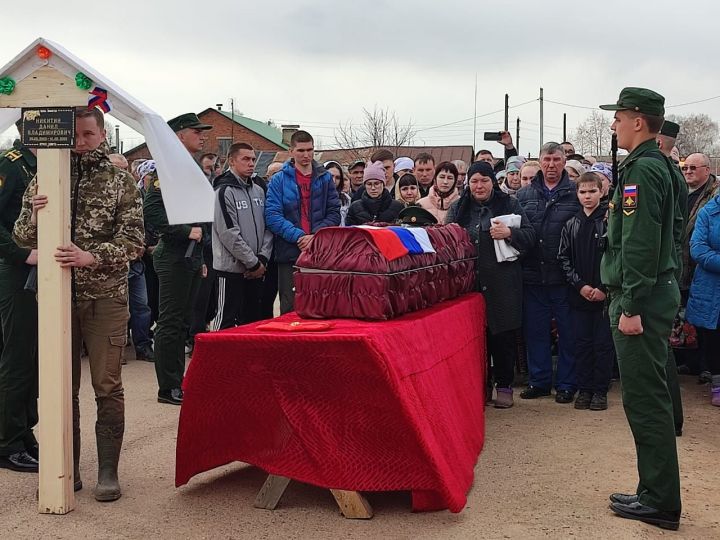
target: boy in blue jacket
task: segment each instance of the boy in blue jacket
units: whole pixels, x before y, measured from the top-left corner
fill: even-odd
[[[574,404],[575,409],[588,409],[596,411],[607,409],[607,394],[610,382],[614,350],[609,318],[604,308],[606,292],[600,281],[600,263],[605,246],[607,226],[606,218],[607,204],[602,202],[602,180],[596,173],[588,172],[580,176],[576,183],[577,195],[583,209],[567,221],[561,233],[558,259],[571,287],[569,300],[576,341],[575,351],[579,392]]]

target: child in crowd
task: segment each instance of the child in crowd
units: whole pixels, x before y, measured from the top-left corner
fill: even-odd
[[[607,221],[607,203],[602,202],[603,182],[597,173],[587,172],[579,176],[576,182],[577,193],[582,209],[565,224],[561,234],[558,258],[572,290],[569,299],[576,340],[576,363],[579,392],[574,405],[576,409],[607,410],[607,393],[610,382],[614,350],[609,319],[604,307],[606,292],[600,281],[600,264],[606,241]]]

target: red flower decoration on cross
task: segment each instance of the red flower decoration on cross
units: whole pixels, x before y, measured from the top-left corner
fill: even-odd
[[[37,49],[36,53],[37,55],[40,59],[45,60],[49,59],[52,54],[52,53],[47,47],[43,46],[39,46]]]

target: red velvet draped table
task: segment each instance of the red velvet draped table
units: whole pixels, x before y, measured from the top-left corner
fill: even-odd
[[[461,511],[473,481],[475,465],[484,441],[485,307],[481,294],[473,293],[388,321],[378,322],[338,319],[330,321],[332,328],[321,332],[260,331],[255,324],[197,336],[195,350],[185,378],[176,452],[176,486],[184,485],[197,474],[234,461],[250,463],[274,474],[322,487],[356,491],[411,491],[414,511],[442,510]],[[275,320],[289,322],[300,320],[293,312]]]

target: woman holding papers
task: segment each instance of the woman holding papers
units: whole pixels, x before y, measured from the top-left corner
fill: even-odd
[[[467,173],[468,187],[460,199],[451,206],[445,223],[457,223],[466,229],[477,250],[476,272],[477,276],[477,290],[484,295],[487,307],[487,340],[488,360],[492,359],[492,375],[497,391],[495,408],[510,408],[513,404],[512,381],[518,352],[516,335],[522,324],[522,275],[520,259],[535,242],[534,230],[517,200],[504,193],[499,187],[492,167],[486,162],[474,162]]]

